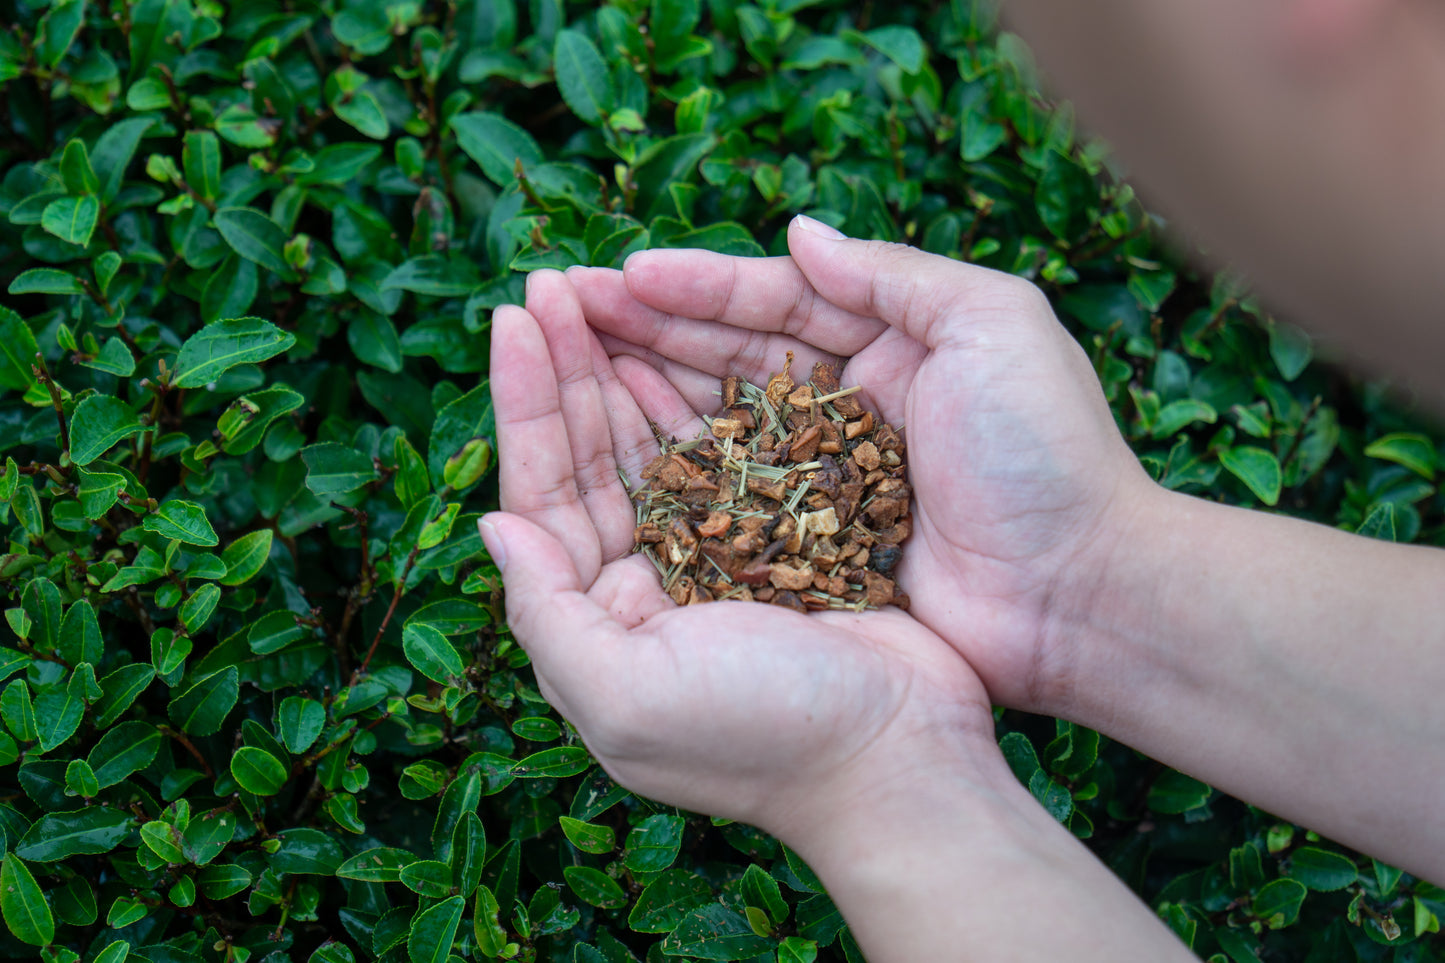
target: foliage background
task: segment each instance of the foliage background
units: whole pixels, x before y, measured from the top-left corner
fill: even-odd
[[[762,833],[649,803],[613,787],[541,697],[501,618],[498,586],[473,524],[495,500],[485,334],[491,308],[521,298],[521,271],[580,263],[613,265],[643,246],[700,246],[741,254],[779,253],[793,213],[1025,275],[1042,285],[1092,356],[1122,430],[1163,485],[1232,503],[1269,507],[1383,538],[1440,543],[1436,437],[1370,387],[1313,362],[1309,339],[1267,316],[1233,277],[1198,277],[1169,249],[1098,143],[1077,140],[1070,107],[1039,95],[1027,50],[973,1],[891,4],[766,0],[351,2],[287,0],[0,1],[0,285],[0,523],[4,528],[0,720],[0,956],[68,961],[447,960],[859,959],[842,921],[806,866]],[[999,732],[1016,773],[1203,956],[1232,960],[1440,960],[1445,892],[1271,817],[1076,726],[1002,712]]]

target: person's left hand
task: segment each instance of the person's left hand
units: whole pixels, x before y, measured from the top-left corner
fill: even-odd
[[[996,774],[1001,769],[987,697],[979,680],[949,645],[902,611],[800,613],[758,603],[726,601],[679,609],[662,590],[653,564],[632,552],[635,513],[620,475],[633,479],[658,450],[646,414],[682,435],[690,429],[662,400],[677,396],[655,370],[630,358],[608,359],[585,322],[573,287],[561,273],[545,271],[529,277],[527,307],[500,307],[493,318],[491,389],[498,423],[502,512],[486,515],[480,530],[503,575],[509,624],[532,659],[544,695],[579,731],[588,748],[620,785],[679,806],[751,822],[782,836],[831,807],[851,805],[876,787],[932,769]]]

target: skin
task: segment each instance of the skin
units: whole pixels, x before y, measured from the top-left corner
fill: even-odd
[[[794,846],[821,875],[870,959],[1187,959],[1174,938],[1015,783],[992,741],[990,702],[1053,714],[1089,725],[1256,804],[1424,877],[1445,883],[1445,838],[1425,836],[1445,787],[1445,659],[1445,562],[1438,551],[1374,542],[1294,520],[1211,504],[1161,490],[1144,475],[1116,431],[1089,364],[1029,284],[894,245],[838,239],[803,219],[789,228],[790,258],[742,260],[696,251],[634,254],[623,272],[582,269],[530,277],[527,307],[498,309],[493,324],[493,390],[502,455],[502,512],[487,516],[481,530],[507,581],[509,618],[547,693],[616,780],[645,795],[760,825]],[[1439,401],[1437,307],[1443,294],[1437,173],[1445,156],[1445,128],[1425,122],[1445,94],[1445,9],[1424,0],[1295,0],[1286,4],[1014,0],[1008,10],[1065,90],[1132,163],[1151,200],[1180,215],[1208,245],[1244,266],[1283,308]],[[791,348],[802,371],[819,358],[846,360],[842,383],[862,385],[865,404],[907,426],[917,525],[899,576],[913,612],[797,615],[734,602],[675,610],[644,561],[627,555],[633,518],[617,474],[632,478],[656,450],[646,419],[682,438],[696,433],[724,373],[764,379]],[[1046,906],[1050,927],[1031,926],[1019,906]]]

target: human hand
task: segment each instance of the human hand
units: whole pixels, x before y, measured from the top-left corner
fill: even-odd
[[[979,758],[981,770],[1010,779],[992,740],[992,719],[983,686],[943,640],[901,611],[802,613],[751,603],[729,601],[678,609],[660,587],[656,571],[644,557],[631,554],[634,511],[617,472],[633,477],[659,450],[645,417],[669,418],[656,404],[671,389],[652,369],[627,357],[611,362],[586,324],[571,283],[554,271],[530,276],[526,308],[501,307],[493,318],[491,388],[498,425],[502,511],[484,518],[481,532],[505,579],[509,624],[533,661],[543,694],[577,727],[590,750],[619,783],[654,799],[758,824],[785,839],[881,786],[908,785],[928,772],[957,771],[960,759]]]
[[[696,413],[715,410],[719,377],[737,373],[757,382],[780,367],[786,350],[796,353],[798,370],[808,371],[814,361],[843,359],[842,384],[863,386],[863,403],[895,425],[905,425],[915,502],[914,531],[897,577],[912,599],[911,614],[951,643],[981,677],[994,701],[1028,709],[1061,712],[1067,704],[1071,637],[1094,603],[1094,592],[1135,506],[1156,490],[1123,442],[1085,354],[1057,321],[1041,291],[1027,281],[898,245],[830,237],[830,228],[801,217],[789,229],[790,258],[748,259],[697,251],[648,250],[631,256],[622,272],[588,268],[569,270],[587,317],[633,390],[657,412],[663,429],[685,438],[695,427]],[[654,370],[638,372],[633,357]]]

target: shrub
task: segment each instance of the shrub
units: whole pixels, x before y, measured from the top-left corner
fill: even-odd
[[[1123,430],[1163,485],[1229,501],[1271,506],[1389,539],[1439,541],[1435,442],[1370,389],[1311,363],[1310,340],[1263,313],[1233,278],[1199,279],[1154,238],[1154,224],[1093,142],[1077,142],[1070,109],[1038,95],[1026,50],[974,3],[877,5],[803,0],[622,0],[601,6],[548,0],[449,3],[13,0],[0,41],[0,211],[13,227],[0,236],[0,450],[1,586],[7,597],[0,662],[1,955],[62,961],[443,960],[859,959],[840,917],[806,866],[761,832],[658,806],[613,786],[541,696],[501,618],[499,586],[473,524],[496,499],[485,334],[491,308],[521,298],[520,271],[578,263],[614,265],[643,246],[699,246],[740,254],[780,253],[787,219],[802,210],[856,235],[892,238],[1024,275],[1043,285],[1090,352]],[[1016,773],[1201,952],[1218,958],[1439,959],[1445,892],[1271,818],[1073,725],[1002,714],[1003,744]]]

